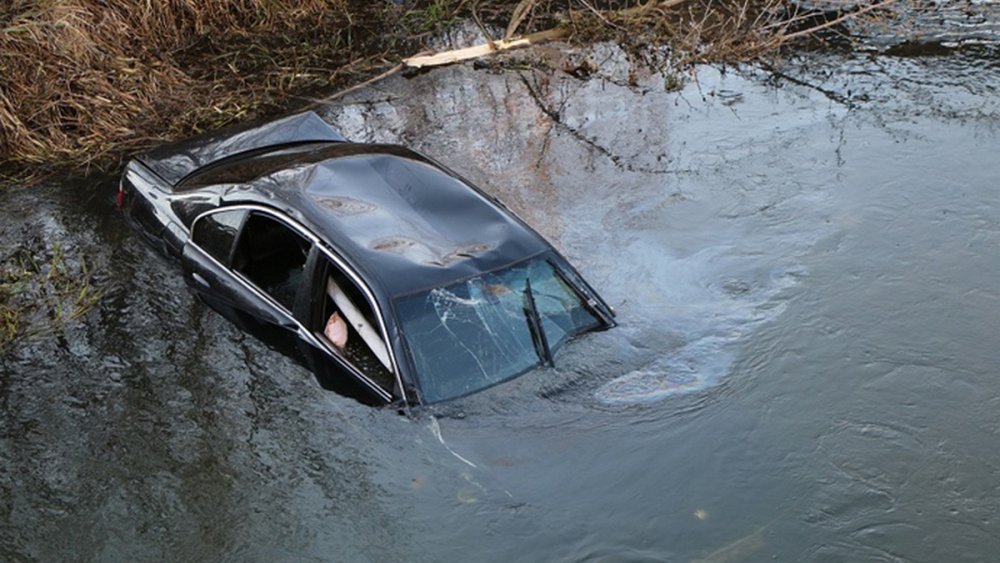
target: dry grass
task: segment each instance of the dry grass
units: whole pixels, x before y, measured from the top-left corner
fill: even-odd
[[[799,11],[788,0],[568,0],[411,0],[402,6],[383,0],[9,0],[0,10],[0,146],[0,163],[114,167],[128,154],[160,142],[283,109],[293,96],[316,93],[372,76],[420,50],[422,40],[469,16],[482,25],[524,33],[559,26],[568,27],[575,41],[617,40],[641,52],[651,46],[668,46],[672,64],[713,61],[744,61],[774,52],[790,41],[829,27],[828,20]]]
[[[821,32],[836,34],[842,31],[843,24],[852,20],[883,20],[897,0],[878,0],[870,2],[856,2],[827,0],[828,10],[806,9],[802,4],[785,0],[667,0],[628,3],[620,9],[612,11],[594,9],[586,0],[578,0],[589,9],[571,12],[570,25],[577,41],[613,40],[630,47],[638,54],[647,56],[655,51],[648,46],[667,46],[669,62],[675,69],[698,63],[738,63],[783,54],[782,48],[797,40],[819,38]]]
[[[26,163],[64,162],[87,163],[199,129],[212,127],[279,107],[290,93],[325,87],[373,63],[383,50],[383,36],[371,25],[392,8],[388,3],[335,0],[161,0],[152,3],[127,0],[15,0],[0,12],[0,95],[0,158]]]

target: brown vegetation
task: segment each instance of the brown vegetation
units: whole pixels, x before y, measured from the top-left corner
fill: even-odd
[[[291,93],[327,86],[363,67],[385,50],[379,22],[390,4],[342,0],[223,0],[135,2],[131,0],[16,0],[6,8],[0,8],[0,75],[6,77],[0,87],[0,159],[32,163],[63,161],[84,162],[127,151],[201,128],[209,128],[277,107]]]
[[[0,163],[115,166],[120,158],[146,146],[281,109],[295,96],[329,90],[382,72],[420,50],[423,40],[469,16],[484,28],[507,29],[491,39],[556,28],[577,41],[618,40],[638,50],[653,45],[668,45],[674,65],[710,61],[744,61],[776,50],[788,41],[830,26],[829,18],[800,10],[787,0],[460,0],[411,0],[401,5],[385,0],[168,0],[153,2],[124,0],[9,0],[0,16]],[[885,7],[891,0],[867,5]]]
[[[645,3],[636,8],[609,12],[577,12],[582,17],[570,19],[575,37],[590,40],[616,40],[636,50],[649,45],[668,45],[671,49],[671,64],[678,67],[701,63],[721,62],[730,63],[746,62],[763,56],[780,54],[780,48],[794,40],[808,38],[848,20],[881,16],[897,0],[879,0],[868,2],[849,0],[827,0],[808,3],[779,0],[742,0],[724,1],[662,0]],[[802,7],[811,4],[813,8]]]

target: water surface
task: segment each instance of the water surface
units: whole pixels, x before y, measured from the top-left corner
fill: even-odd
[[[387,560],[754,561],[982,561],[1000,551],[997,486],[1000,463],[1000,289],[1000,230],[997,73],[978,53],[910,58],[808,58],[781,68],[780,74],[701,68],[682,92],[664,93],[662,77],[642,75],[637,88],[627,84],[627,62],[611,47],[585,52],[602,70],[588,82],[557,73],[456,67],[387,82],[322,111],[353,140],[403,142],[443,162],[495,194],[556,244],[618,311],[621,327],[576,341],[560,350],[555,369],[541,370],[479,395],[407,416],[367,408],[320,389],[308,372],[250,339],[192,299],[175,266],[148,249],[123,225],[113,206],[113,180],[6,191],[3,195],[3,251],[27,243],[42,252],[58,240],[71,255],[88,255],[105,296],[97,310],[61,331],[22,341],[0,361],[0,560],[383,561]]]

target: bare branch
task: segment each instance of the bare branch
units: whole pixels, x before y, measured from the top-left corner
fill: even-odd
[[[896,0],[885,0],[865,7],[857,11],[846,13],[839,17],[819,25],[815,26],[789,34],[777,37],[777,44],[780,45],[794,39],[814,34],[824,29],[832,27],[850,19],[852,19],[869,12],[886,7],[896,2]]]
[[[511,19],[506,29],[504,39],[508,40],[513,37],[523,21],[533,10],[538,0],[522,0],[515,8],[512,14]]]

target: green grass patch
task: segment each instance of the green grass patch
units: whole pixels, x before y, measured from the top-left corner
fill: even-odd
[[[7,254],[0,263],[0,351],[6,351],[20,340],[62,329],[69,322],[79,319],[95,307],[101,297],[101,292],[93,286],[91,273],[83,255],[67,256],[61,244],[55,243],[50,248],[33,251],[20,247]]]

